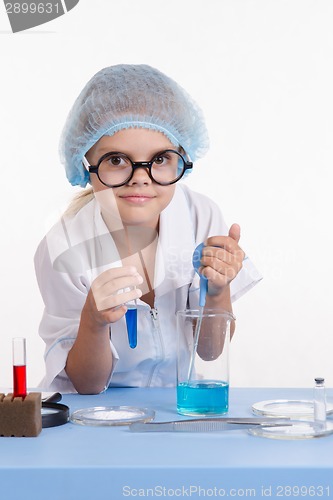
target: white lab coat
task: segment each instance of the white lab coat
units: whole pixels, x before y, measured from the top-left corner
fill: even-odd
[[[113,369],[107,386],[118,387],[174,386],[176,382],[176,311],[198,307],[198,296],[199,280],[193,269],[192,254],[196,246],[210,236],[228,234],[228,229],[216,204],[205,196],[191,191],[186,185],[178,184],[173,199],[160,216],[158,243],[155,268],[155,301],[154,309],[138,299],[138,343],[135,349],[129,348],[125,318],[110,325],[110,343],[114,358]],[[102,218],[98,202],[94,199],[69,220],[62,218],[50,231],[40,243],[35,256],[36,275],[45,306],[39,332],[46,345],[45,354],[46,374],[40,385],[43,389],[63,392],[76,392],[64,369],[68,353],[76,338],[82,309],[92,282],[101,272],[111,267],[119,267],[121,262],[113,240]],[[233,302],[256,284],[262,278],[247,257],[241,271],[231,283],[231,297]]]

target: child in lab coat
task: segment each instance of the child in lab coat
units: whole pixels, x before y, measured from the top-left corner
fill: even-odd
[[[208,146],[207,132],[201,111],[188,94],[174,81],[159,71],[147,65],[116,65],[101,70],[89,81],[77,99],[68,117],[61,140],[61,153],[69,182],[84,188],[58,223],[52,228],[39,245],[35,257],[36,273],[45,308],[40,327],[40,334],[46,344],[45,358],[46,374],[41,386],[46,389],[64,392],[98,393],[107,387],[173,386],[176,382],[176,311],[198,307],[198,277],[193,270],[192,255],[197,244],[205,242],[200,271],[208,280],[207,307],[232,311],[232,302],[252,287],[261,278],[239,245],[240,229],[237,224],[227,227],[216,204],[205,196],[192,191],[183,183],[179,183],[193,168],[193,161],[204,154]],[[125,313],[133,303],[138,309],[138,336],[136,349],[131,349],[128,342]]]

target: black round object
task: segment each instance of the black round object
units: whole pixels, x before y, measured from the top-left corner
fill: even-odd
[[[69,421],[69,407],[63,404],[55,403],[43,402],[41,412],[42,410],[42,428],[53,427],[63,425]]]

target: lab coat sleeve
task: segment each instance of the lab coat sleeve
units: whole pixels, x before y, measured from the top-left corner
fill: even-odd
[[[45,358],[46,373],[44,378],[39,385],[43,390],[56,390],[62,392],[76,392],[64,369],[66,364],[68,354],[75,341],[78,331],[81,313],[90,287],[89,279],[87,275],[56,270],[52,264],[48,247],[48,241],[44,237],[37,250],[35,256],[35,264],[36,276],[45,307],[39,329],[39,334],[45,343]],[[114,357],[113,372],[118,356],[116,350],[110,342],[112,352]],[[75,258],[80,259],[79,253]]]
[[[204,241],[211,236],[221,236],[228,235],[229,229],[217,204],[209,198],[204,195],[191,191],[187,188],[184,189],[187,196],[190,209],[195,230],[195,236],[196,246]],[[260,281],[262,277],[248,256],[246,256],[243,262],[243,267],[230,285],[231,297],[231,301],[234,302],[248,291]],[[191,307],[198,307],[198,293],[193,294],[192,292],[197,292],[199,288],[199,277],[196,275],[190,288],[190,294],[189,298]]]

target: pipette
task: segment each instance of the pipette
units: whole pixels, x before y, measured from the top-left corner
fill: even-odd
[[[201,266],[202,251],[204,247],[204,243],[199,244],[194,251],[192,259],[193,267],[200,277],[199,305],[199,316],[196,325],[194,335],[194,342],[190,361],[188,375],[188,383],[190,383],[194,366],[194,362],[197,350],[202,321],[202,317],[204,308],[206,301],[206,296],[208,289],[208,279],[199,273],[199,269]]]
[[[200,286],[199,305],[202,309],[205,305],[206,300],[206,296],[208,289],[208,279],[204,276],[203,276],[199,273],[199,269],[201,266],[202,251],[204,247],[204,243],[202,243],[198,245],[194,251],[192,259],[193,266],[195,270],[199,275],[200,279]]]

